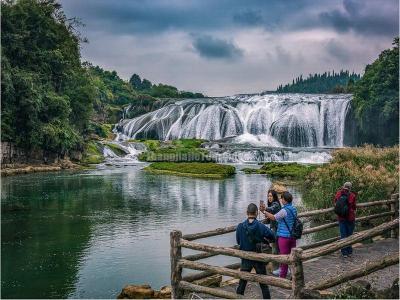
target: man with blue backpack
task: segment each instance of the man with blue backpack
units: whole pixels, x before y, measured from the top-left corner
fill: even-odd
[[[341,239],[348,237],[353,234],[355,226],[355,220],[356,202],[357,194],[351,191],[352,186],[351,182],[346,182],[341,189],[337,191],[334,200],[334,210],[337,216],[339,224],[340,235]],[[352,255],[352,247],[348,246],[341,249],[342,257],[346,258]]]

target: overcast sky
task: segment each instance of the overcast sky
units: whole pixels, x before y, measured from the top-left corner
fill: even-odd
[[[173,85],[183,90],[202,92],[210,96],[232,95],[239,93],[251,93],[275,89],[280,83],[284,84],[301,74],[347,69],[351,71],[362,72],[366,64],[371,63],[383,49],[390,47],[394,36],[398,35],[399,0],[206,0],[114,0],[61,0],[64,10],[68,17],[78,17],[86,25],[80,29],[82,35],[88,38],[89,43],[82,45],[82,58],[109,70],[116,70],[124,80],[136,73],[154,83],[163,83]]]

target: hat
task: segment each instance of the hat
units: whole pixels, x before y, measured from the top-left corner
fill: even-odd
[[[350,182],[346,182],[345,184],[344,182],[343,188],[346,189],[350,190],[352,187],[352,183]]]

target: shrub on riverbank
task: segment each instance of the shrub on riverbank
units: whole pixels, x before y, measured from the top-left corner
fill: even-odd
[[[214,163],[203,163],[193,162],[189,163],[183,162],[155,162],[146,167],[145,170],[153,173],[160,174],[165,174],[181,176],[194,177],[206,178],[221,179],[226,178],[232,176],[235,172],[235,168],[234,166],[218,164]]]
[[[258,174],[266,174],[275,177],[286,178],[284,177],[293,178],[302,178],[317,167],[313,165],[307,165],[296,163],[287,163],[273,162],[269,162],[264,164],[260,169],[245,168],[241,170],[247,174],[255,173]]]
[[[104,157],[102,151],[103,150],[101,145],[100,144],[93,141],[89,141],[86,145],[84,153],[84,156],[81,162],[83,164],[96,164],[100,163],[104,161]]]
[[[358,202],[366,202],[376,200],[388,199],[391,194],[398,190],[399,182],[399,154],[397,146],[388,148],[377,148],[369,145],[364,147],[343,149],[337,150],[332,153],[332,159],[330,163],[319,167],[306,176],[303,198],[304,203],[308,206],[316,209],[321,208],[331,207],[335,192],[347,181],[353,182],[353,191],[358,192]]]

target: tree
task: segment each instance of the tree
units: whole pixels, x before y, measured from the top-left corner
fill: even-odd
[[[79,45],[83,40],[76,29],[79,24],[75,19],[67,19],[61,8],[61,5],[54,0],[41,1],[33,0],[21,0],[17,1],[1,1],[2,16],[1,21],[2,30],[1,41],[2,49],[1,54],[2,64],[2,105],[1,109],[2,117],[2,140],[13,141],[18,146],[28,149],[36,147],[56,152],[62,155],[74,148],[80,148],[82,141],[82,135],[87,127],[94,97],[93,90],[85,70],[81,65],[80,58]]]
[[[134,89],[137,90],[142,90],[142,81],[139,75],[135,74],[133,74],[130,79],[129,82]]]
[[[353,104],[355,112],[355,116],[359,125],[361,133],[360,142],[384,145],[392,145],[398,143],[399,127],[399,81],[398,77],[399,71],[399,39],[397,36],[393,42],[393,48],[384,50],[372,64],[366,66],[364,75],[360,81],[355,84]]]
[[[145,79],[143,79],[142,84],[142,90],[150,90],[152,88],[152,84],[149,80]]]

